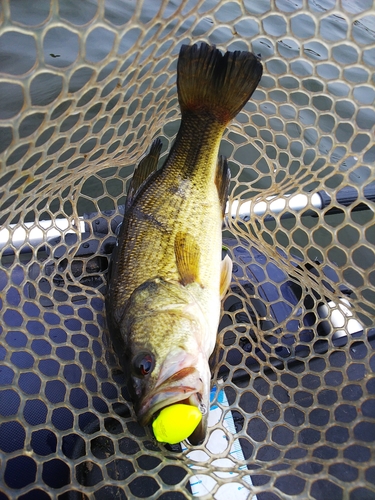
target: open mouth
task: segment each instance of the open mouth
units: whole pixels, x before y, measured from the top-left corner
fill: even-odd
[[[164,407],[179,403],[187,404],[198,407],[204,415],[206,409],[202,403],[203,395],[203,383],[197,370],[192,367],[187,367],[175,373],[161,383],[156,385],[153,391],[142,398],[136,406],[136,411],[140,425],[147,425]]]

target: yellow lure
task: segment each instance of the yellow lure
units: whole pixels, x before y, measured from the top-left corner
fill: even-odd
[[[163,408],[156,419],[152,422],[153,431],[156,439],[160,442],[164,442],[170,444],[176,444],[188,438],[197,427],[202,418],[202,414],[198,408],[194,406],[183,404],[175,404],[170,406]]]

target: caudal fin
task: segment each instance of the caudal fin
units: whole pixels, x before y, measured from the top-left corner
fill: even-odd
[[[206,114],[215,118],[220,122],[225,124],[232,120],[247,102],[257,86],[262,75],[262,65],[259,59],[252,53],[244,51],[227,52],[223,55],[217,48],[201,42],[200,46],[195,44],[191,46],[183,45],[180,51],[177,69],[177,84],[179,101],[182,114],[189,112]]]

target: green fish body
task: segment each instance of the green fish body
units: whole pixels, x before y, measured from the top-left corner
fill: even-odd
[[[210,386],[210,373],[208,360],[215,346],[222,299],[230,283],[232,266],[228,256],[222,262],[222,223],[229,186],[230,174],[226,160],[218,155],[221,138],[228,123],[243,107],[257,86],[262,73],[262,65],[256,56],[248,52],[228,52],[224,55],[218,50],[203,43],[199,46],[183,46],[180,52],[177,71],[177,88],[182,117],[176,140],[163,166],[157,171],[161,142],[156,140],[135,171],[129,188],[124,219],[112,260],[106,304],[108,323],[115,349],[128,376],[138,418],[141,424],[147,425],[163,407],[179,402],[197,406],[203,414],[201,422],[188,439],[192,445],[203,441],[206,433]]]

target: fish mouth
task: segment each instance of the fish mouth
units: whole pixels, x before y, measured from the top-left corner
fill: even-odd
[[[165,380],[156,385],[154,389],[140,400],[135,409],[137,414],[139,423],[144,426],[150,423],[153,417],[157,415],[164,407],[179,403],[188,404],[197,407],[204,415],[207,409],[203,403],[204,393],[204,385],[199,372],[195,367],[185,367],[175,373]]]

